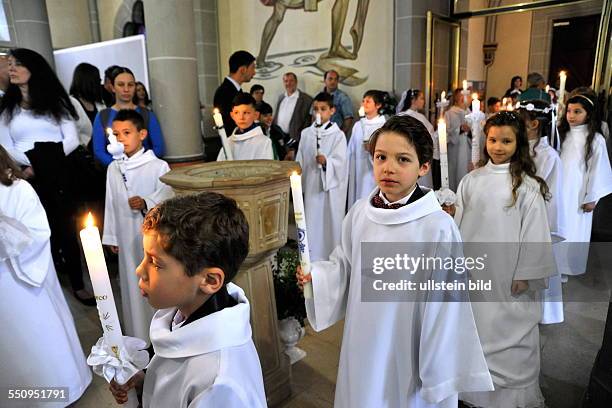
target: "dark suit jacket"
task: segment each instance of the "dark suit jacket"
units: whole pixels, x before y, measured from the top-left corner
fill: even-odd
[[[312,121],[310,111],[313,100],[312,97],[300,90],[299,91],[299,95],[289,125],[289,136],[297,142],[299,142],[301,133],[302,130],[311,125]],[[274,124],[277,124],[278,113],[280,105],[286,94],[282,94],[279,98],[276,107],[274,120]]]
[[[232,102],[234,98],[239,92],[231,81],[225,78],[221,85],[217,89],[214,95],[213,103],[214,107],[218,108],[222,115],[225,129],[228,136],[230,136],[236,126],[235,122],[231,119],[230,114],[232,107]]]

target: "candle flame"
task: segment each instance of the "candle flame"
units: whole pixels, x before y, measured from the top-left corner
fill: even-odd
[[[219,112],[220,112],[218,108],[214,108],[213,111],[214,114],[219,114]]]
[[[560,77],[562,77],[566,76],[566,72],[564,71],[560,71]]]
[[[472,95],[472,99],[475,100],[479,99],[478,98],[478,93],[473,93]]]
[[[94,224],[94,220],[93,216],[91,212],[89,212],[86,218],[85,223],[85,227],[87,228],[92,227],[96,224]]]
[[[441,99],[444,100],[446,95],[446,92],[444,91],[442,91],[441,95]]]
[[[112,128],[108,127],[107,126],[106,130],[107,136],[108,134],[110,136],[114,134]]]
[[[297,176],[298,175],[297,171],[293,171],[291,175],[292,176]]]
[[[445,124],[445,120],[442,118],[441,117],[438,121],[438,124]]]

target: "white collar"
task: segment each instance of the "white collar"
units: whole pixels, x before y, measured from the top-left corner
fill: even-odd
[[[544,136],[537,139],[532,139],[528,140],[529,144],[529,145],[532,149],[536,143],[537,141],[538,143],[538,147],[542,147],[549,146],[549,144],[548,137]],[[539,143],[538,141],[539,139]]]
[[[151,150],[146,150],[142,147],[140,150],[130,157],[125,160],[126,169],[131,169],[139,167],[143,165],[156,159],[155,153]]]
[[[316,127],[315,123],[313,122],[311,126],[315,134],[316,134],[318,130],[320,132],[320,136],[324,136],[341,131],[340,129],[335,122],[332,122],[331,120],[322,124],[321,127]],[[327,127],[331,122],[331,126]]]
[[[369,119],[366,117],[362,118],[361,120],[367,125],[374,124],[385,123],[386,121],[384,116],[382,115],[378,115],[371,119]]]
[[[235,86],[238,91],[241,91],[242,89],[240,84],[232,78],[230,76],[226,76],[226,80],[227,79]]]
[[[416,183],[415,185],[409,194],[399,200],[395,201],[396,202],[391,202],[386,198],[381,190],[379,190],[379,196],[383,201],[385,204],[390,205],[395,204],[399,204],[403,205],[407,203],[413,194],[416,189]]]
[[[584,133],[588,132],[588,125],[586,124],[582,124],[584,125],[570,126],[570,131]]]
[[[497,165],[495,164],[490,160],[486,164],[485,168],[487,168],[490,172],[499,174],[508,173],[509,173],[510,162]]]
[[[239,303],[235,306],[226,308],[198,319],[173,331],[169,330],[176,314],[176,308],[162,309],[156,312],[151,323],[150,338],[156,354],[163,358],[184,358],[214,352],[224,348],[240,346],[251,340],[250,311],[249,303],[242,289],[233,283],[228,283],[227,288],[229,294]]]
[[[237,142],[244,141],[250,139],[259,135],[265,136],[263,133],[261,126],[256,126],[256,127],[245,133],[241,134],[237,134],[236,131],[239,128],[236,128],[230,138],[232,141]]]
[[[372,221],[378,224],[387,225],[391,225],[404,223],[416,220],[438,211],[442,211],[441,207],[433,191],[429,189],[420,186],[421,190],[426,194],[423,197],[393,211],[389,211],[385,209],[374,207],[371,203],[372,197],[379,192],[378,186],[371,192],[365,204],[366,208],[366,216]]]

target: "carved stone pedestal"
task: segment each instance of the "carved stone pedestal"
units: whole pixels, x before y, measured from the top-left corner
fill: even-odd
[[[251,323],[253,331],[253,339],[261,362],[268,405],[274,406],[290,396],[290,367],[288,359],[284,353],[279,338],[273,281],[270,261],[275,252],[286,243],[290,189],[289,175],[294,171],[299,171],[299,165],[293,162],[255,160],[253,161],[231,161],[206,163],[174,169],[161,178],[163,182],[171,186],[177,194],[188,194],[206,191],[213,191],[235,199],[248,220],[249,226],[249,254],[233,282],[243,288],[251,305]]]

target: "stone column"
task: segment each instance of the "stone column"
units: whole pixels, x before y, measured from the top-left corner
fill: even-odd
[[[39,53],[54,67],[53,51],[49,24],[46,4],[46,0],[10,0],[10,6],[12,10],[13,24],[15,31],[15,38],[14,42],[16,47],[31,49]]]
[[[395,36],[394,53],[395,57],[394,76],[394,88],[397,94],[401,94],[404,90],[411,88],[424,89],[425,85],[426,32],[426,14],[429,9],[437,14],[448,16],[450,11],[448,1],[438,0],[395,0]],[[449,68],[439,66],[436,61],[436,69]],[[445,62],[449,63],[448,58],[444,58]]]
[[[165,159],[171,162],[182,162],[200,160],[203,156],[200,129],[200,118],[194,20],[193,0],[148,0],[144,2],[145,22],[147,29],[147,49],[153,109],[158,117],[163,131],[166,148]]]
[[[91,41],[93,43],[101,41],[100,29],[98,15],[98,11],[97,0],[88,0],[89,20],[90,25]]]

